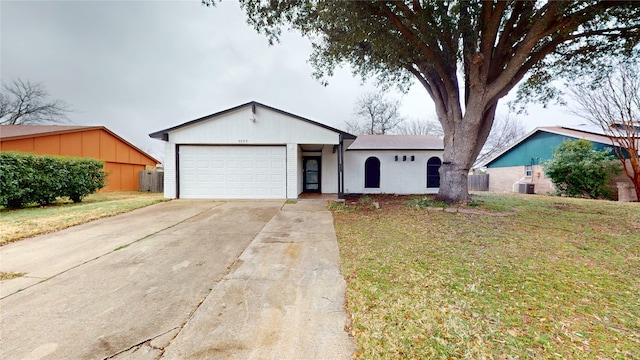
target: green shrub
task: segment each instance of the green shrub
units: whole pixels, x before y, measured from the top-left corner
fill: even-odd
[[[18,208],[22,207],[31,201],[32,197],[32,192],[29,184],[34,177],[34,170],[31,164],[30,158],[26,156],[22,156],[18,154],[0,152],[0,205],[10,208]]]
[[[85,197],[106,186],[106,173],[103,169],[103,163],[99,161],[95,160],[80,158],[67,158],[66,162],[69,181],[64,188],[62,195],[68,197],[74,202],[80,202]]]
[[[48,156],[40,156],[31,154],[14,152],[0,152],[0,205],[9,208],[20,208],[32,203],[36,203],[43,206],[54,202],[57,197],[68,197],[75,202],[79,202],[86,196],[98,190],[106,185],[106,174],[103,169],[103,162],[94,159]]]
[[[32,171],[29,185],[27,184],[31,191],[31,202],[36,202],[42,206],[48,205],[55,201],[57,197],[61,195],[62,188],[66,177],[59,173],[60,167],[60,161],[56,158],[48,156],[34,156],[30,159]]]
[[[546,174],[552,181],[557,190],[558,194],[573,197],[600,198],[610,198],[613,192],[608,186],[613,174],[621,173],[620,165],[611,154],[611,148],[598,151],[593,149],[593,144],[587,140],[580,139],[575,141],[566,140],[554,151],[553,157],[544,164],[544,170]]]

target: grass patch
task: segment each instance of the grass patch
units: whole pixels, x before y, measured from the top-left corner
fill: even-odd
[[[16,278],[21,277],[25,275],[25,273],[4,272],[0,272],[0,281],[13,279]]]
[[[345,202],[337,201],[330,201],[328,204],[328,209],[332,211],[350,211],[361,210],[362,208],[361,206],[355,205],[350,205]]]
[[[162,194],[141,192],[104,192],[87,196],[81,203],[74,203],[68,200],[61,200],[49,206],[43,207],[34,206],[22,209],[12,210],[0,209],[0,245],[36,235],[55,231],[97,219],[115,215],[160,202],[165,200]]]
[[[117,247],[112,251],[117,251],[128,247],[129,246],[131,245],[129,244],[124,244],[126,245],[122,245]]]
[[[343,273],[348,283],[347,300],[352,319],[352,332],[356,338],[359,357],[392,359],[419,358],[514,359],[518,358],[563,359],[640,359],[640,204],[549,197],[486,194],[474,197],[478,208],[497,211],[518,210],[513,216],[503,217],[475,214],[415,211],[403,204],[380,204],[384,211],[370,212],[357,211],[333,213],[340,249]]]
[[[407,202],[407,206],[411,208],[417,208],[415,207],[424,208],[434,208],[436,207],[441,208],[445,208],[448,206],[443,202],[437,201],[435,200],[431,197],[424,197],[420,198],[416,198],[412,199]]]

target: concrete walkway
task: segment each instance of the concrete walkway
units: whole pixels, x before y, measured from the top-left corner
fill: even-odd
[[[0,247],[0,271],[27,272],[27,277],[0,282],[0,358],[13,359],[107,358],[118,359],[178,359],[193,358],[266,359],[301,358],[330,359],[351,358],[355,347],[343,328],[349,323],[344,308],[345,283],[338,269],[339,254],[331,217],[323,202],[301,202],[283,205],[283,201],[191,201],[177,200]]]

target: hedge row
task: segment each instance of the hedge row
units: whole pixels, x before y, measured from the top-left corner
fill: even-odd
[[[93,159],[52,156],[44,156],[14,152],[0,152],[0,205],[9,208],[20,208],[33,203],[44,205],[50,204],[58,197],[67,197],[75,202],[79,202],[86,196],[106,186],[106,173],[103,168],[103,162]]]

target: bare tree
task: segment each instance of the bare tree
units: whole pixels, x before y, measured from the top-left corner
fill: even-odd
[[[620,64],[614,73],[609,74],[600,82],[595,82],[590,86],[577,86],[571,89],[572,96],[578,105],[571,109],[574,113],[586,119],[593,124],[599,126],[612,143],[616,157],[620,160],[626,175],[634,185],[637,198],[640,202],[640,76],[640,66],[636,63]]]
[[[475,164],[477,166],[487,161],[502,151],[506,149],[525,134],[525,129],[522,123],[517,119],[508,114],[496,118],[490,133],[484,146],[476,159]]]
[[[398,128],[397,132],[401,134],[414,135],[429,135],[441,138],[445,135],[444,134],[441,124],[436,120],[430,120],[415,119],[404,121]]]
[[[47,122],[56,123],[64,122],[67,118],[66,113],[71,111],[66,103],[60,100],[49,100],[47,91],[41,83],[33,83],[17,79],[10,83],[2,85],[2,91],[0,94],[0,124],[7,125],[47,123]]]
[[[351,121],[345,121],[347,131],[357,134],[372,134],[383,135],[394,131],[403,120],[399,113],[400,101],[396,100],[387,99],[383,94],[370,92],[359,97],[354,108],[355,119]]]

